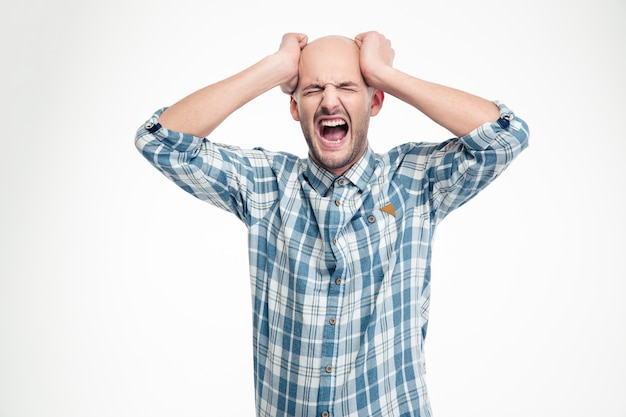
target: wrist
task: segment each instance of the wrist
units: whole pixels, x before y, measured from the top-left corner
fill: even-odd
[[[389,81],[393,79],[396,70],[391,66],[382,64],[376,67],[363,72],[363,76],[366,82],[369,86],[382,91],[388,91],[388,85]]]
[[[297,86],[298,78],[298,69],[299,61],[292,59],[294,58],[279,51],[266,57],[268,71],[267,76],[272,83],[272,87],[280,86],[283,93],[291,95]]]

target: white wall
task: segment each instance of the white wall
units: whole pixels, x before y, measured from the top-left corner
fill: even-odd
[[[492,186],[441,224],[434,249],[431,321],[427,349],[430,390],[435,416],[582,416],[625,417],[626,407],[625,135],[624,131],[626,55],[625,4],[622,0],[501,2],[496,0],[387,2],[363,0],[303,2],[209,1],[58,1],[28,0],[5,6],[0,31],[1,204],[0,213],[0,417],[60,417],[253,415],[251,331],[245,229],[234,217],[193,199],[158,174],[133,148],[134,130],[155,111],[204,85],[237,72],[277,48],[283,32],[300,31],[313,38],[333,32],[349,36],[374,28],[392,40],[396,53],[395,66],[418,76],[505,102],[531,125],[531,146]],[[300,131],[288,114],[288,99],[275,89],[244,107],[214,133],[215,140],[306,154]],[[450,135],[390,96],[381,114],[372,120],[370,140],[378,152],[407,140],[440,140]]]

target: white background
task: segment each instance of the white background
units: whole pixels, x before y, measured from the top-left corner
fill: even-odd
[[[165,179],[134,150],[134,131],[156,110],[205,85],[235,73],[277,49],[283,32],[298,31],[315,38],[329,33],[350,36],[374,28],[391,39],[396,51],[395,66],[411,74],[505,102],[531,125],[531,146],[494,184],[442,223],[434,247],[431,321],[426,346],[429,386],[436,417],[479,416],[626,417],[625,139],[626,5],[623,0],[441,1],[221,1],[24,1],[3,7],[0,78],[0,196],[0,417],[254,416],[249,286],[245,228],[235,217],[194,199]],[[241,109],[214,132],[215,141],[307,154],[300,130],[288,113],[288,98],[275,89]],[[444,140],[449,134],[389,95],[382,112],[371,122],[370,143],[378,153],[407,140]]]

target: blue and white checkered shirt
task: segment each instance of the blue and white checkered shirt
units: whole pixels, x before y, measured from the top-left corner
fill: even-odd
[[[490,182],[527,146],[528,126],[500,103],[501,118],[495,123],[487,123],[464,136],[439,143],[407,143],[379,156],[368,149],[363,157],[341,177],[334,177],[307,159],[261,149],[247,150],[212,143],[206,139],[171,131],[159,126],[157,113],[137,131],[136,145],[142,154],[167,177],[194,196],[236,214],[248,227],[250,272],[253,304],[254,358],[257,415],[264,417],[291,416],[431,416],[424,376],[423,348],[428,322],[431,243],[436,224],[452,210],[466,202]]]

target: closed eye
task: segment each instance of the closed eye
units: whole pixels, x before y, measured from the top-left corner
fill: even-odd
[[[323,92],[328,84],[326,85],[311,84],[303,89],[302,94],[306,96],[317,94]],[[342,91],[351,92],[355,92],[359,91],[358,84],[351,82],[344,82],[337,84],[330,84],[337,89]]]
[[[306,96],[307,96],[319,93],[323,91],[324,89],[321,87],[309,87],[303,90],[303,95]]]
[[[346,91],[354,92],[358,91],[358,86],[356,83],[350,82],[343,82],[336,86],[336,88]]]

